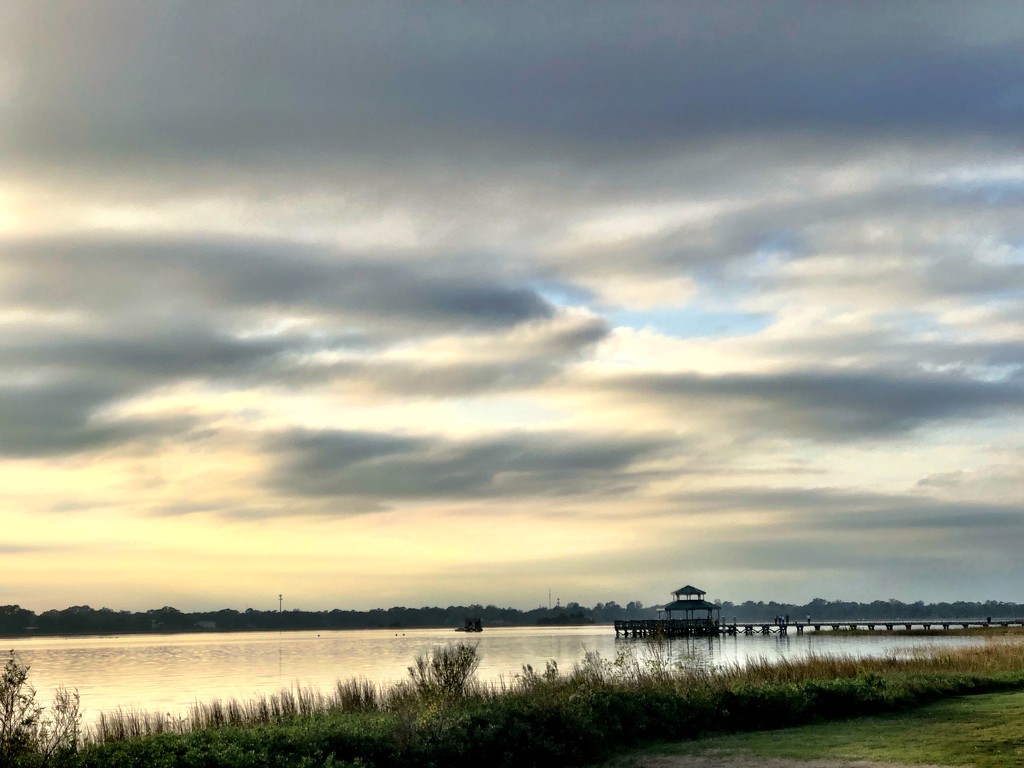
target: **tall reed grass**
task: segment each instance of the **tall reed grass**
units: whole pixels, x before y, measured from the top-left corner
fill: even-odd
[[[100,715],[95,725],[84,730],[84,744],[102,744],[157,734],[172,733],[181,734],[196,730],[229,727],[249,727],[335,712],[342,713],[378,712],[387,710],[389,700],[402,692],[402,686],[386,690],[366,679],[351,679],[337,682],[333,690],[326,693],[316,688],[297,685],[271,693],[242,700],[236,698],[194,703],[183,716],[129,709],[120,709]]]
[[[165,733],[182,734],[198,730],[252,727],[334,714],[397,714],[469,704],[487,704],[514,697],[552,701],[584,692],[655,693],[687,699],[721,696],[725,692],[784,686],[792,688],[841,680],[862,686],[887,680],[890,688],[913,681],[915,691],[932,678],[970,680],[1024,687],[1024,642],[992,639],[975,646],[953,648],[927,645],[870,658],[818,653],[798,659],[760,657],[728,665],[710,665],[694,659],[677,663],[669,662],[669,641],[656,638],[641,644],[623,646],[614,660],[590,652],[568,672],[561,672],[553,661],[540,673],[527,664],[517,676],[487,686],[473,677],[480,660],[476,646],[464,644],[435,648],[429,656],[418,657],[409,669],[409,680],[384,687],[366,679],[341,680],[328,692],[300,685],[244,700],[234,699],[195,703],[184,717],[122,709],[102,715],[94,726],[85,730],[84,744],[97,745]]]

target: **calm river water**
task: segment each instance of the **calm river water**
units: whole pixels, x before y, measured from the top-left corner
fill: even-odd
[[[405,679],[414,657],[435,647],[460,639],[478,643],[482,658],[478,677],[489,682],[512,679],[526,663],[542,672],[547,660],[555,660],[565,672],[592,650],[611,660],[621,648],[629,647],[642,654],[646,646],[642,640],[616,640],[612,626],[560,628],[490,628],[479,634],[463,634],[448,630],[353,630],[341,631],[225,633],[17,639],[0,639],[1,650],[13,649],[31,669],[30,680],[44,702],[58,685],[79,690],[86,724],[94,721],[100,712],[125,709],[182,714],[196,701],[250,697],[299,684],[329,690],[338,679],[363,678],[385,684]],[[954,637],[923,638],[894,635],[832,636],[827,633],[785,636],[752,636],[672,640],[671,659],[685,663],[728,664],[751,658],[796,658],[812,653],[879,655],[923,644],[962,645],[980,642],[976,638]]]

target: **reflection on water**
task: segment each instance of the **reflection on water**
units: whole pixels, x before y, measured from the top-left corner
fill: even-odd
[[[0,640],[3,650],[12,649],[31,667],[30,680],[43,698],[58,685],[79,689],[87,723],[101,712],[122,708],[183,714],[191,703],[219,698],[245,698],[301,683],[329,690],[338,679],[363,678],[386,684],[404,679],[415,656],[441,644],[461,640],[478,641],[482,659],[478,677],[489,682],[511,681],[527,663],[542,672],[547,661],[553,659],[564,673],[591,651],[613,660],[619,652],[633,653],[642,661],[651,650],[647,641],[616,639],[611,626],[561,628],[492,628],[471,638],[446,630],[356,630],[325,632],[272,632],[17,639]],[[736,665],[750,658],[793,659],[816,653],[876,656],[922,644],[962,645],[980,642],[972,637],[901,637],[897,635],[832,636],[825,634],[736,636],[716,638],[675,638],[658,651],[669,664],[700,665]]]

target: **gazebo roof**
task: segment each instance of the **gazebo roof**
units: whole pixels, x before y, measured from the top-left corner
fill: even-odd
[[[679,600],[664,606],[662,610],[670,612],[676,611],[711,610],[720,610],[720,606],[705,600]]]
[[[702,595],[706,594],[706,591],[690,585],[686,585],[672,592],[673,595],[695,595],[693,594]]]

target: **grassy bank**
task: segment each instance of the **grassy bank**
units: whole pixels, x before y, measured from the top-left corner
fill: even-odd
[[[948,699],[908,711],[768,732],[763,731],[674,744],[662,744],[613,761],[606,768],[638,768],[655,763],[665,768],[666,758],[678,757],[681,765],[696,758],[764,764],[769,760],[821,760],[867,761],[890,764],[965,766],[976,768],[1019,768],[1024,762],[1024,692],[1009,692]]]
[[[994,640],[980,646],[955,650],[931,648],[875,659],[817,656],[798,661],[762,660],[727,668],[687,668],[668,665],[666,649],[655,644],[642,659],[626,652],[613,661],[592,655],[566,674],[551,666],[542,672],[527,667],[515,679],[496,689],[477,685],[472,675],[477,659],[473,646],[452,646],[416,662],[406,683],[383,690],[365,682],[345,682],[328,695],[296,689],[250,702],[215,702],[197,707],[189,718],[176,721],[115,712],[63,764],[85,768],[144,766],[378,766],[441,766],[474,760],[488,766],[577,765],[600,762],[618,750],[655,740],[692,739],[711,733],[773,729],[826,720],[905,710],[952,695],[1024,689],[1024,643]]]

